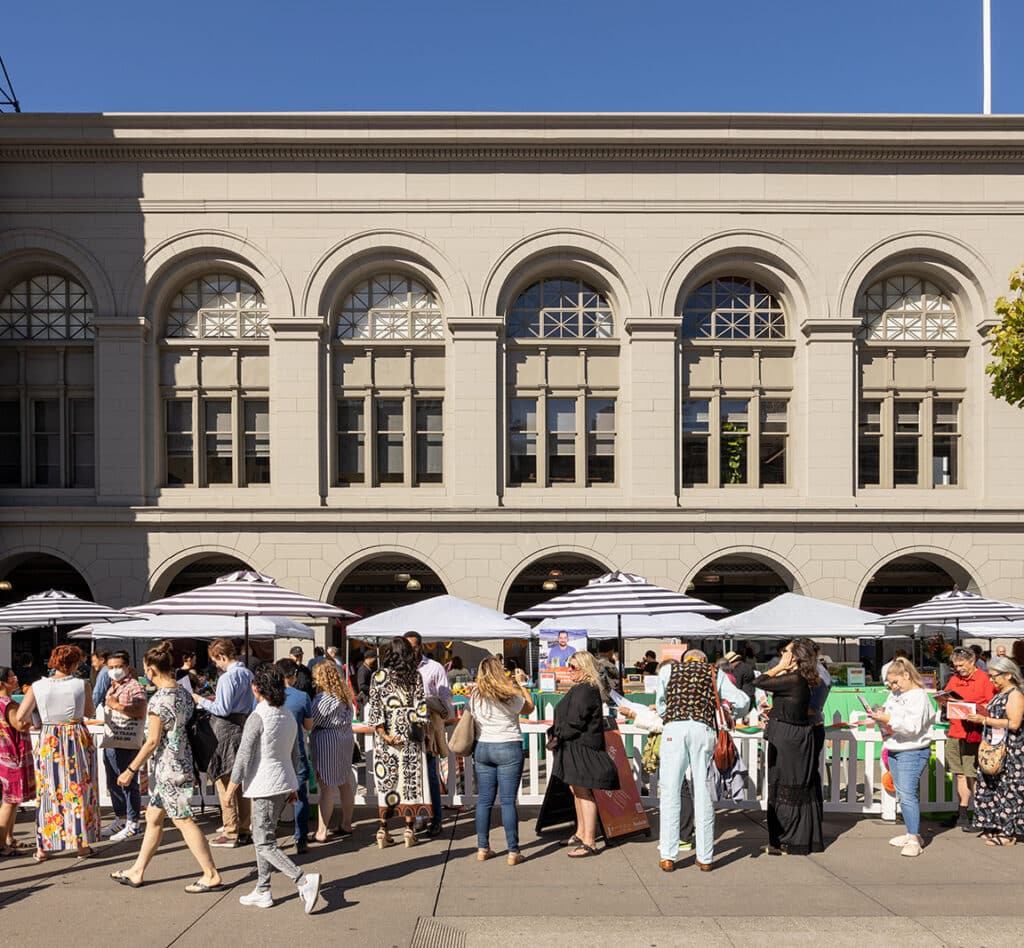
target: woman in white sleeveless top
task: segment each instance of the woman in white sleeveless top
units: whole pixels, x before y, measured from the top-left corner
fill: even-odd
[[[54,675],[36,681],[18,708],[18,720],[23,726],[31,722],[33,710],[38,712],[43,727],[35,751],[37,809],[36,860],[41,862],[49,853],[72,849],[81,857],[93,855],[90,844],[99,839],[100,817],[95,776],[94,742],[84,722],[95,715],[93,699],[86,682],[72,676],[84,658],[79,647],[64,645],[53,650],[49,662]]]

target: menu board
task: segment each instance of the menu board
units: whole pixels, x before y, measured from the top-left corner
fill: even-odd
[[[594,795],[605,838],[609,839],[645,831],[649,833],[650,826],[620,733],[616,730],[606,730],[604,736],[606,749],[616,765],[619,777],[620,789],[615,791],[593,790]]]

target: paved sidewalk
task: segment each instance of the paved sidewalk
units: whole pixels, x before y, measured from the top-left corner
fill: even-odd
[[[827,852],[809,857],[772,857],[758,853],[767,836],[759,815],[737,812],[719,814],[715,872],[698,873],[689,855],[673,875],[660,872],[655,839],[627,841],[589,859],[570,861],[552,836],[533,833],[534,810],[523,811],[524,865],[507,867],[500,827],[491,832],[500,858],[478,864],[471,813],[450,814],[443,837],[409,849],[399,846],[380,852],[373,843],[374,822],[370,811],[359,812],[355,839],[316,847],[298,861],[325,875],[324,900],[315,915],[304,917],[293,887],[278,874],[273,883],[279,903],[269,910],[241,907],[237,899],[254,885],[252,848],[213,851],[229,888],[203,897],[182,892],[197,871],[178,833],[169,829],[145,887],[136,891],[110,882],[108,872],[129,865],[139,842],[101,843],[94,859],[52,858],[42,865],[25,856],[0,860],[0,914],[5,944],[43,948],[71,936],[78,945],[107,945],[126,936],[141,946],[224,948],[256,944],[351,944],[368,948],[476,948],[494,943],[627,948],[632,946],[749,945],[762,940],[781,945],[847,946],[870,944],[1020,946],[1024,917],[1024,847],[988,848],[973,836],[926,823],[928,846],[919,859],[904,858],[886,842],[899,829],[875,819],[828,818],[826,824]],[[18,830],[25,840],[32,827],[24,816]],[[210,815],[203,825],[211,833],[217,820]],[[975,910],[993,912],[979,923]]]

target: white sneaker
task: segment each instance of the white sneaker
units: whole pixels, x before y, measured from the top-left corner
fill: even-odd
[[[274,902],[270,892],[261,891],[257,889],[247,895],[239,896],[239,903],[245,906],[251,906],[263,908],[269,908],[273,906]]]
[[[889,845],[896,847],[903,847],[914,838],[909,835],[905,834],[894,837],[889,840]]]
[[[101,831],[101,837],[108,838],[114,836],[123,830],[126,825],[126,820],[117,817],[114,821]]]
[[[303,881],[298,887],[299,894],[304,906],[304,910],[306,914],[312,913],[316,904],[319,894],[321,882],[321,875],[317,873],[306,873]]]
[[[902,847],[901,852],[902,856],[914,857],[919,856],[922,852],[922,847],[915,837],[908,837],[909,841]]]
[[[137,837],[140,835],[140,828],[138,823],[127,823],[122,829],[110,837],[110,842],[118,842]]]

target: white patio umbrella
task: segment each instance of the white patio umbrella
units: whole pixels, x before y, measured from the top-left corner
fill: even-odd
[[[49,590],[29,597],[0,609],[0,628],[21,629],[49,626],[53,633],[54,646],[56,646],[58,626],[75,625],[90,622],[122,622],[134,618],[119,610],[89,601],[59,590]]]
[[[197,615],[163,615],[147,619],[138,617],[108,629],[90,624],[74,630],[68,636],[73,639],[107,638],[132,640],[145,639],[207,639],[244,636],[244,618],[235,616]],[[249,638],[254,639],[296,639],[313,640],[315,630],[291,618],[276,616],[254,616],[249,619]]]
[[[1024,639],[1024,620],[1017,621],[983,622],[969,622],[961,625],[960,630],[963,636],[994,639]]]
[[[720,633],[720,623],[695,613],[643,615],[625,615],[621,617],[622,640],[645,638],[664,638],[689,635],[704,637],[717,637]],[[601,638],[618,635],[620,618],[615,615],[599,614],[574,616],[567,618],[546,618],[535,627],[539,631],[584,631],[588,637]]]
[[[615,618],[619,657],[619,672],[623,674],[623,618],[632,615],[661,615],[687,613],[726,613],[726,608],[649,583],[643,576],[616,571],[594,578],[586,585],[514,614],[519,618],[555,618],[570,622],[574,617],[603,615]]]
[[[530,638],[534,633],[530,626],[501,612],[473,602],[449,595],[440,595],[411,604],[394,608],[349,624],[347,630],[349,634],[364,638],[379,638],[400,636],[415,630],[426,640],[441,641],[467,641],[498,638]]]
[[[294,591],[278,585],[274,579],[258,572],[245,570],[225,575],[209,585],[134,607],[129,611],[142,613],[235,616],[242,618],[246,657],[250,632],[250,618],[254,616],[324,616],[336,618],[355,617],[354,613],[333,605],[312,599]]]
[[[958,641],[961,633],[961,623],[1024,621],[1024,606],[989,599],[978,594],[955,589],[950,592],[937,595],[924,602],[873,620],[873,624],[891,625],[924,624],[955,625]]]
[[[817,636],[831,638],[880,638],[886,635],[886,630],[873,623],[878,614],[824,600],[793,593],[783,593],[760,605],[721,620],[716,624],[723,634],[730,638],[747,639],[762,637],[775,638],[808,637]]]

